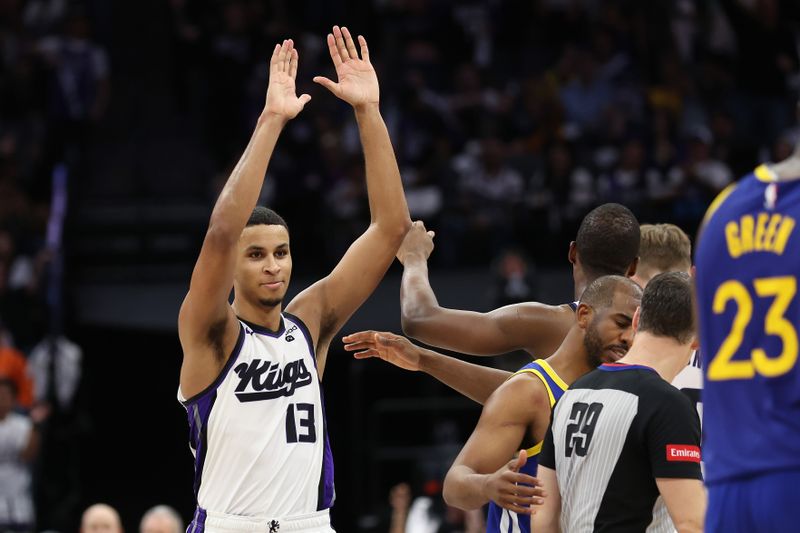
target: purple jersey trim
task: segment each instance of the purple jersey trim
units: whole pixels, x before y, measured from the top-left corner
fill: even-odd
[[[245,331],[241,324],[239,326],[239,332],[236,344],[229,357],[225,365],[215,380],[201,392],[182,402],[183,405],[188,408],[189,405],[199,400],[211,391],[217,389],[224,379],[237,359],[245,338]],[[190,425],[191,423],[191,416],[190,418]]]
[[[205,523],[207,515],[206,510],[199,507],[197,507],[193,517],[192,522],[188,526],[185,533],[204,533],[205,529]]]

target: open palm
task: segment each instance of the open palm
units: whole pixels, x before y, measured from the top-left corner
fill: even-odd
[[[293,46],[291,38],[276,46],[270,61],[270,69],[269,82],[264,110],[266,114],[277,116],[285,120],[289,120],[293,118],[300,112],[311,97],[305,93],[299,97],[296,94],[295,78],[297,73],[298,59],[297,51]]]
[[[342,339],[345,343],[344,350],[354,353],[354,357],[358,359],[377,357],[406,370],[419,371],[419,348],[404,337],[387,332],[364,331],[348,335]]]
[[[362,36],[358,37],[361,55],[360,59],[352,37],[348,29],[334,26],[332,34],[328,34],[327,38],[328,48],[336,70],[338,83],[321,76],[314,77],[314,81],[324,86],[334,94],[354,107],[358,107],[370,104],[377,104],[379,100],[379,86],[376,73],[369,59],[369,52],[366,41]]]

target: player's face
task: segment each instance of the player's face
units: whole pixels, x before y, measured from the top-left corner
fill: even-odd
[[[281,303],[287,291],[292,269],[292,260],[289,247],[289,233],[285,227],[278,225],[261,225],[246,227],[240,238],[234,285],[237,296],[241,296],[253,303],[266,307],[273,307]]]
[[[626,354],[631,344],[633,336],[632,322],[639,300],[625,290],[620,290],[615,293],[611,306],[595,310],[594,315],[585,332],[584,343],[591,366],[597,366],[602,363],[615,362]]]

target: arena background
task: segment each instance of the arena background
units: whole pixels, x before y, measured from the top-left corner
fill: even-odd
[[[311,82],[313,74],[332,74],[323,39],[333,24],[343,24],[368,38],[381,83],[382,109],[396,149],[412,213],[438,232],[431,262],[431,281],[442,305],[482,311],[523,299],[559,303],[573,298],[566,250],[584,213],[600,203],[617,200],[631,208],[643,222],[675,222],[693,236],[707,204],[727,183],[764,161],[785,158],[799,138],[795,107],[800,85],[800,4],[789,0],[561,0],[465,2],[438,0],[376,0],[372,2],[218,0],[112,1],[2,0],[0,4],[0,315],[4,327],[3,344],[30,356],[38,346],[61,358],[63,345],[44,342],[63,334],[82,348],[82,359],[38,366],[39,400],[51,406],[42,452],[34,467],[39,530],[75,531],[85,506],[102,500],[120,510],[126,529],[134,532],[145,509],[160,502],[176,507],[187,520],[194,509],[185,413],[175,399],[180,359],[175,317],[216,195],[246,143],[263,102],[269,51],[278,40],[292,36],[300,53],[299,89],[314,99],[283,133],[268,173],[261,201],[284,215],[291,229],[294,264],[293,294],[327,272],[369,221],[360,148],[351,109]],[[479,408],[426,376],[404,373],[377,361],[355,362],[334,343],[325,379],[338,497],[332,516],[339,531],[387,531],[389,487],[407,481],[415,493],[433,492],[478,417]],[[395,265],[377,292],[343,330],[399,329],[399,268]],[[526,356],[513,354],[484,362],[513,369]],[[68,384],[78,375],[80,383],[73,395]]]

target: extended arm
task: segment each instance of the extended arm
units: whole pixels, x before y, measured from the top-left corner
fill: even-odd
[[[329,51],[337,71],[338,84],[322,76],[313,79],[354,107],[364,152],[371,221],[369,227],[351,246],[331,273],[296,297],[287,309],[304,319],[317,340],[317,358],[320,375],[324,368],[328,346],[333,336],[374,290],[391,264],[403,237],[411,224],[397,164],[388,131],[379,112],[379,88],[376,74],[370,62],[366,41],[360,36],[361,60],[348,30],[334,27],[333,34],[328,35]]]
[[[296,97],[294,80],[297,70],[298,55],[290,39],[275,47],[270,63],[270,77],[265,106],[248,145],[225,185],[214,207],[204,241],[192,275],[189,290],[180,309],[179,320],[179,334],[184,354],[181,376],[181,388],[184,395],[189,397],[202,390],[215,378],[236,341],[238,324],[227,300],[233,283],[237,243],[260,193],[267,167],[279,135],[287,121],[297,115],[310,98],[307,94]]]
[[[420,260],[412,260],[405,263],[401,289],[401,316],[404,333],[430,345],[474,355],[495,355],[523,349],[531,354],[546,356],[552,354],[562,342],[574,320],[574,313],[567,306],[551,306],[533,302],[509,305],[486,313],[445,308],[439,305],[428,279],[427,262]]]
[[[421,371],[431,376],[465,396],[483,405],[495,390],[503,384],[512,374],[506,371],[470,363],[414,345],[406,338],[387,332],[363,331],[343,337],[345,351],[352,351],[357,359],[364,359],[374,357],[379,358],[403,369],[414,371]]]
[[[543,356],[550,355],[558,348],[574,320],[574,314],[568,306],[551,306],[533,302],[511,305],[485,313],[445,308],[440,306],[429,281],[427,261],[433,249],[433,232],[427,230],[422,222],[416,221],[408,232],[396,256],[404,266],[401,288],[401,317],[403,330],[405,334],[430,345],[473,355],[494,355],[519,350],[525,350],[532,354]]]
[[[519,471],[528,459],[523,449],[511,461],[530,427],[546,426],[549,415],[549,401],[543,385],[538,380],[521,374],[509,380],[496,391],[485,405],[478,424],[449,471],[445,479],[443,494],[445,501],[450,505],[467,510],[478,508],[491,500],[504,508],[523,514],[531,514],[533,504],[540,504],[542,492],[537,486],[538,480]]]
[[[674,525],[678,533],[697,533],[702,532],[706,507],[706,495],[702,481],[695,479],[667,478],[656,478],[656,484],[663,498]]]

